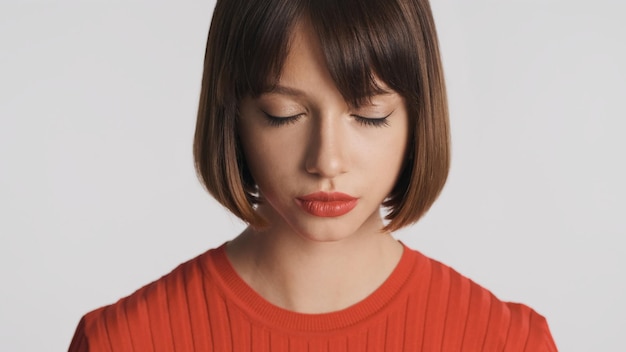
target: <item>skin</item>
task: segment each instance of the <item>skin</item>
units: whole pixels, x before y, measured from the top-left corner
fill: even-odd
[[[328,71],[317,37],[308,23],[302,22],[295,27],[289,52],[276,89],[253,99],[248,96],[240,105],[239,133],[245,157],[263,200],[256,210],[270,222],[270,226],[261,230],[250,227],[227,245],[227,253],[234,268],[246,283],[268,301],[283,308],[302,313],[323,313],[345,308],[363,299],[381,285],[394,269],[402,254],[403,248],[390,234],[382,232],[383,223],[379,207],[394,185],[402,165],[407,144],[408,118],[403,97],[389,89],[387,94],[373,96],[368,103],[358,107],[349,106],[337,89]],[[306,212],[298,204],[295,198],[318,191],[346,193],[358,199],[356,207],[346,214],[338,217],[319,217]]]

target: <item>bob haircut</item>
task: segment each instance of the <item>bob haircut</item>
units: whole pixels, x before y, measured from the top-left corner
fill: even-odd
[[[292,30],[296,22],[306,19],[310,21],[319,38],[329,71],[338,89],[346,101],[356,106],[380,91],[376,78],[405,98],[409,119],[409,135],[405,163],[391,192],[382,204],[388,210],[385,230],[393,231],[417,221],[431,206],[443,188],[448,174],[450,158],[448,112],[444,78],[434,22],[428,0],[218,0],[214,11],[207,42],[199,107],[193,147],[195,168],[200,180],[212,196],[233,213],[254,227],[263,227],[269,224],[254,209],[259,202],[258,191],[246,163],[238,138],[238,105],[245,96],[256,97],[276,84],[289,49]]]

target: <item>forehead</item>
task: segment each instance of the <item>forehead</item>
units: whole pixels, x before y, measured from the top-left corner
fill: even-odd
[[[305,18],[296,22],[289,34],[289,38],[284,59],[276,77],[268,77],[268,81],[265,89],[269,91],[280,91],[287,94],[295,94],[296,92],[290,91],[284,87],[295,87],[306,84],[313,84],[317,81],[328,79],[332,80],[321,44],[318,36],[309,20]]]
[[[291,33],[285,60],[276,79],[268,85],[268,92],[294,96],[300,96],[308,92],[309,93],[317,91],[321,89],[331,89],[336,91],[337,87],[329,70],[327,62],[318,36],[311,24],[308,20],[301,20],[295,24]]]

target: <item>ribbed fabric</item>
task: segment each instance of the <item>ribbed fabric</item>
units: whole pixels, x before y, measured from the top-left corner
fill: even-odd
[[[322,314],[300,314],[274,306],[256,293],[236,274],[226,255],[224,245],[183,264],[167,275],[113,304],[90,312],[82,318],[69,348],[69,352],[88,351],[253,351],[257,352],[332,351],[533,351],[557,351],[545,319],[527,306],[502,302],[488,291],[446,266],[405,247],[403,256],[391,275],[375,292],[359,303],[340,311]]]

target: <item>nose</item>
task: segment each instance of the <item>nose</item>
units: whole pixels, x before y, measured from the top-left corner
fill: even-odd
[[[308,148],[306,157],[305,166],[307,172],[324,178],[333,178],[347,172],[348,168],[346,153],[347,139],[342,127],[340,119],[332,117],[328,118],[318,118],[312,129],[309,138]]]

